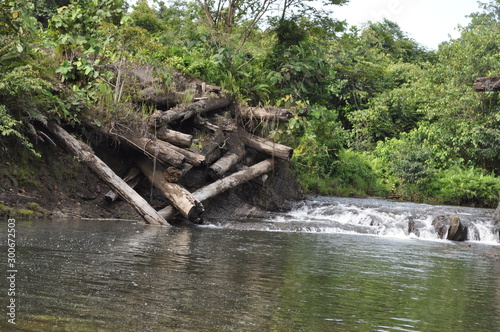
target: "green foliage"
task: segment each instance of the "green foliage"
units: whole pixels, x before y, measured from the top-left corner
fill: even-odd
[[[339,159],[336,165],[336,169],[333,178],[333,185],[335,194],[341,196],[355,196],[359,197],[372,196],[385,196],[387,193],[387,189],[380,181],[371,165],[371,159],[370,155],[349,150],[342,150],[339,154]]]
[[[11,0],[0,3],[0,134],[3,142],[12,137],[34,152],[28,137],[37,135],[34,123],[55,119],[68,123],[77,123],[85,113],[100,127],[122,111],[132,92],[124,88],[125,63],[147,63],[155,67],[158,80],[165,89],[171,86],[175,70],[220,86],[249,105],[272,105],[292,108],[297,115],[287,125],[260,123],[257,129],[277,140],[295,148],[294,163],[295,169],[305,188],[328,194],[361,196],[391,194],[407,199],[462,204],[491,205],[496,199],[497,181],[492,172],[500,172],[500,98],[497,92],[475,93],[472,88],[474,77],[496,75],[500,72],[500,4],[496,1],[481,5],[485,11],[471,15],[471,25],[461,28],[461,37],[442,44],[437,52],[428,51],[407,36],[396,23],[386,20],[345,31],[345,24],[330,18],[324,10],[313,7],[309,1],[289,1],[278,11],[270,11],[273,1],[153,1],[140,0],[127,15],[124,0],[87,0],[79,1],[51,0],[29,1]],[[329,4],[343,4],[345,0],[329,0]]]
[[[337,157],[334,161],[330,161],[334,170],[330,175],[326,176],[325,175],[319,176],[315,173],[299,173],[298,176],[299,181],[305,190],[325,195],[346,196],[355,197],[384,196],[388,194],[388,189],[380,180],[372,166],[372,157],[366,153],[362,153],[347,149],[343,149],[337,153]]]
[[[464,168],[458,167],[453,167],[439,172],[431,179],[429,196],[434,198],[435,201],[446,204],[461,205],[469,205],[494,208],[500,199],[500,179],[492,174],[486,174],[483,170],[473,167]]]
[[[156,33],[162,30],[163,26],[161,20],[157,16],[156,12],[149,6],[147,0],[139,0],[133,7],[133,12],[129,15],[133,25],[142,28],[150,33]]]

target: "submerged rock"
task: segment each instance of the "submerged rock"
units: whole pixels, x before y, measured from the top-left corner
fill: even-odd
[[[437,234],[439,239],[443,239],[444,237],[447,233],[449,225],[450,219],[449,221],[449,216],[437,216],[433,219],[432,224]]]
[[[461,222],[460,218],[456,215],[450,215],[449,217],[450,221],[447,238],[447,240],[458,241],[465,241],[467,240],[468,232],[468,227],[464,226]]]
[[[433,220],[432,224],[434,227],[437,234],[440,239],[444,239],[446,235],[446,240],[457,241],[466,241],[468,236],[468,227],[463,224],[460,219],[457,215],[449,215],[447,216],[436,216]]]

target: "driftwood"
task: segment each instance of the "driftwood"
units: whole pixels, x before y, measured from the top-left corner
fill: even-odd
[[[490,77],[479,77],[475,79],[473,86],[474,90],[478,92],[496,91],[500,91],[500,76],[492,76]]]
[[[204,164],[205,160],[205,156],[196,153],[189,150],[183,149],[167,142],[162,141],[158,141],[160,145],[167,147],[172,150],[184,156],[186,162],[195,166],[200,166]]]
[[[263,121],[270,121],[287,123],[291,118],[295,117],[295,114],[290,111],[290,110],[282,108],[270,107],[247,107],[240,110],[240,115],[247,119],[255,119]]]
[[[267,154],[281,159],[288,160],[292,157],[293,153],[293,149],[287,146],[267,140],[263,138],[247,133],[242,133],[242,139],[245,145]]]
[[[238,186],[272,170],[274,166],[274,163],[272,159],[267,159],[246,169],[232,174],[222,179],[216,181],[204,187],[199,189],[192,193],[193,197],[197,200],[201,202],[218,195],[230,189]],[[157,212],[167,220],[172,219],[176,213],[175,209],[170,206],[168,206],[162,209]]]
[[[204,99],[193,103],[184,104],[180,104],[170,110],[163,112],[156,112],[150,116],[149,121],[150,125],[157,127],[160,127],[171,122],[179,120],[183,121],[197,114],[200,114],[219,109],[229,106],[233,99],[229,96],[224,96],[226,97]]]
[[[161,225],[168,225],[165,219],[158,214],[156,210],[152,207],[117,175],[100,159],[96,156],[88,145],[75,139],[66,131],[54,122],[48,122],[47,128],[61,143],[83,163],[92,170],[125,201],[138,212],[145,221],[150,224]]]
[[[191,221],[196,222],[201,221],[200,217],[204,210],[203,205],[184,188],[176,183],[171,183],[165,180],[163,176],[164,171],[160,164],[154,167],[153,162],[146,157],[142,156],[135,160],[138,166],[149,181],[160,191],[163,196],[169,200],[172,204],[182,215],[184,217]]]
[[[238,131],[233,131],[229,133],[224,142],[227,143],[227,152],[223,156],[207,169],[209,176],[213,179],[219,179],[228,171],[240,161],[242,160],[246,153],[244,144],[241,141]]]
[[[219,179],[229,170],[234,166],[242,159],[243,155],[241,154],[239,155],[233,152],[228,152],[221,158],[208,168],[209,176],[214,179]]]
[[[127,138],[133,145],[136,148],[142,151],[145,151],[162,162],[163,162],[176,167],[182,167],[186,159],[185,155],[173,149],[171,144],[165,142],[160,140],[153,140],[148,138],[140,137],[131,137]]]
[[[142,180],[141,171],[136,167],[132,167],[124,177],[123,179],[131,188],[135,188],[140,182]],[[109,203],[114,202],[119,198],[118,194],[114,191],[110,190],[104,197],[106,201],[111,202]]]
[[[151,128],[150,133],[154,135],[158,138],[165,141],[177,146],[187,148],[191,146],[193,141],[193,136],[188,134],[182,133],[174,130],[168,129],[165,127],[158,128]]]

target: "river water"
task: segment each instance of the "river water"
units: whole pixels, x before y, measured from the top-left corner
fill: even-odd
[[[6,277],[2,278],[0,298],[3,316],[0,320],[0,331],[441,331],[500,331],[500,269],[498,239],[492,232],[491,210],[433,206],[383,201],[315,197],[297,205],[293,211],[268,220],[213,220],[202,226],[166,228],[142,225],[129,221],[94,220],[16,221],[16,326],[8,323],[5,309],[9,302]],[[471,241],[457,243],[437,239],[429,225],[434,215],[455,213],[474,222],[478,229]],[[408,233],[407,224],[410,217],[419,226],[419,234]],[[6,271],[7,246],[2,236],[2,270]]]

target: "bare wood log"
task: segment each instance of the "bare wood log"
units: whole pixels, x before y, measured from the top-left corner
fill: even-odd
[[[131,188],[118,176],[100,159],[96,156],[88,145],[74,138],[62,128],[54,122],[47,123],[47,129],[72,153],[79,158],[81,162],[91,169],[105,182],[115,191],[132,207],[136,210],[147,223],[158,225],[168,225],[164,218],[159,215],[156,210],[152,207],[136,192]]]
[[[240,112],[241,116],[248,119],[256,119],[264,121],[270,121],[287,123],[291,118],[295,117],[295,114],[290,111],[290,110],[282,108],[268,107],[262,108],[264,107],[247,107],[241,109]]]
[[[208,168],[208,174],[214,179],[218,179],[220,178],[243,158],[245,154],[245,147],[237,131],[234,131],[229,133],[226,140],[227,141],[228,149],[227,147],[228,152],[221,158]]]
[[[131,137],[127,139],[138,149],[147,151],[151,156],[155,157],[159,160],[173,166],[178,167],[182,167],[187,158],[184,155],[173,149],[171,144],[165,142],[160,140],[152,140],[147,138],[141,137]]]
[[[171,122],[179,120],[183,121],[195,115],[223,108],[227,106],[232,102],[232,98],[229,95],[224,97],[216,98],[211,98],[203,100],[198,101],[193,103],[184,104],[180,104],[173,108],[167,111],[159,113],[157,112],[150,116],[149,123],[154,126],[160,127]]]
[[[211,184],[199,189],[192,193],[192,196],[196,199],[201,202],[205,200],[218,195],[228,190],[244,183],[266,173],[270,172],[274,168],[274,163],[272,159],[267,159],[246,169],[232,174],[222,179],[216,181]],[[176,211],[170,205],[162,209],[157,212],[167,220],[172,219],[175,215]]]
[[[209,165],[210,164],[219,159],[221,155],[221,148],[225,143],[226,138],[222,132],[223,131],[218,131],[213,137],[211,142],[209,143],[203,144],[202,153],[205,157],[205,164]]]
[[[185,158],[186,162],[195,166],[200,166],[204,164],[205,162],[205,156],[176,146],[167,142],[162,141],[158,141],[160,145],[167,147],[172,150],[183,155]]]
[[[288,160],[292,157],[293,153],[293,149],[287,146],[267,140],[263,138],[247,133],[243,133],[242,136],[245,145],[252,148],[270,155],[281,159]]]
[[[222,130],[220,127],[211,123],[206,119],[199,116],[196,116],[194,120],[194,122],[195,126],[202,127],[200,128],[206,129],[213,132],[213,133],[217,133],[217,132]]]
[[[500,91],[500,76],[492,76],[490,77],[479,77],[475,79],[473,86],[474,90],[478,92],[496,91]]]
[[[228,152],[221,158],[208,168],[209,176],[213,179],[220,179],[224,174],[241,160],[243,156],[242,154],[237,154],[233,152]]]
[[[131,188],[135,188],[140,182],[142,177],[141,176],[141,171],[136,167],[132,167],[124,177],[123,179]],[[106,201],[111,202],[109,203],[114,202],[118,199],[118,195],[115,191],[111,190],[104,196],[104,197]]]
[[[163,178],[163,168],[158,164],[155,168],[150,160],[146,156],[137,157],[136,163],[141,170],[148,179],[161,193],[164,197],[168,199],[177,210],[186,218],[194,222],[199,222],[201,215],[204,211],[203,205],[183,187],[177,184],[168,182]]]
[[[155,135],[158,138],[180,147],[185,147],[187,148],[191,146],[193,141],[193,136],[188,134],[169,129],[165,127],[158,128],[151,128],[150,133]]]

